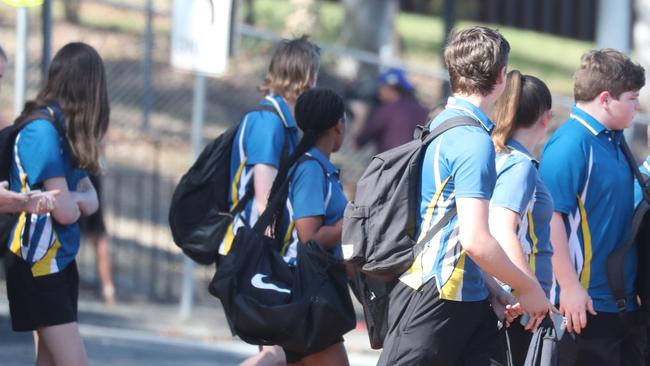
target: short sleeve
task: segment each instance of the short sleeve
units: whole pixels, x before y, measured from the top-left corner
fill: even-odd
[[[248,116],[245,139],[245,151],[247,158],[247,165],[267,164],[278,168],[280,159],[285,138],[285,128],[280,119],[275,115],[270,112],[257,112],[252,113]]]
[[[48,120],[37,120],[24,127],[19,133],[17,142],[18,148],[18,154],[21,165],[27,175],[28,183],[32,186],[54,177],[65,177],[65,171],[61,147],[60,137],[55,127]]]
[[[325,203],[325,194],[326,178],[323,171],[318,162],[309,160],[298,165],[296,172],[292,180],[290,198],[293,210],[293,221],[305,217],[324,216],[326,212]]]
[[[463,133],[462,138],[454,136],[456,145],[445,155],[450,164],[455,190],[456,196],[463,198],[473,198],[490,199],[492,195],[496,179],[495,162],[495,154],[492,142],[487,134],[477,128],[458,128],[454,130]],[[442,141],[444,149],[445,141]]]
[[[550,192],[554,203],[554,210],[566,214],[574,212],[577,207],[577,197],[581,191],[584,185],[586,177],[586,160],[582,146],[579,142],[569,138],[568,136],[560,136],[554,135],[544,148],[540,166],[540,172],[542,179]]]
[[[537,174],[534,166],[527,160],[520,160],[506,166],[498,174],[493,194],[490,203],[491,207],[502,207],[514,211],[520,215],[524,214],[533,196],[535,188]]]

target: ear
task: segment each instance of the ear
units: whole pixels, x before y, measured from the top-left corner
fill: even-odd
[[[599,105],[603,108],[607,108],[611,97],[610,93],[607,91],[602,91],[601,93],[597,95],[596,100],[597,100]]]
[[[501,70],[496,81],[497,84],[500,84],[505,83],[507,76],[507,67],[504,66]]]
[[[343,135],[345,132],[344,127],[345,129],[344,123],[342,120],[338,120],[340,121],[334,126],[334,130],[335,130],[337,134]]]

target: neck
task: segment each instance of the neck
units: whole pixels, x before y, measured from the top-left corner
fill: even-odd
[[[514,139],[521,144],[532,154],[535,148],[543,136],[542,135],[539,130],[535,129],[535,125],[529,128],[520,128],[515,131],[512,137]]]
[[[329,159],[331,154],[333,151],[333,145],[330,139],[323,138],[319,138],[316,143],[315,146],[325,157]]]
[[[454,97],[466,100],[481,110],[484,114],[489,115],[493,106],[495,102],[495,98],[491,94],[484,96],[477,94],[467,95],[458,93],[453,95]]]
[[[595,119],[609,129],[613,129],[608,120],[606,112],[595,102],[580,102],[576,103],[576,106],[586,112]]]

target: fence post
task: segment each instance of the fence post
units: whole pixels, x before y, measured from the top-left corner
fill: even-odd
[[[153,29],[153,0],[147,0],[146,7],[146,27],[144,41],[144,55],[142,68],[143,68],[142,102],[143,106],[143,118],[141,127],[143,131],[148,131],[150,126],[150,117],[152,102],[152,84],[151,80],[152,68],[152,53],[154,40]]]
[[[16,118],[21,112],[25,103],[26,91],[26,82],[28,39],[28,7],[17,7],[16,34],[15,65],[15,83],[14,106],[14,111]]]

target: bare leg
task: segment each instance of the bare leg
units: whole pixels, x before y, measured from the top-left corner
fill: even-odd
[[[249,358],[238,366],[282,366],[286,365],[285,357],[284,352],[281,347],[277,346],[263,346],[261,351],[257,354]]]
[[[107,235],[103,234],[93,234],[88,234],[88,238],[94,243],[96,254],[97,268],[100,279],[103,299],[107,304],[113,304],[115,301],[115,292],[112,274],[112,268],[110,252],[110,244]]]
[[[65,324],[40,328],[37,330],[39,343],[44,343],[44,347],[48,350],[54,361],[52,365],[63,366],[88,366],[88,361],[84,346],[79,333],[77,322],[75,322]]]
[[[342,342],[340,342],[330,346],[324,350],[315,354],[309,355],[301,360],[303,366],[316,366],[320,365],[343,366],[349,366],[349,362],[347,356],[345,348]]]
[[[38,335],[36,331],[33,332],[34,339],[35,349],[35,366],[55,366],[53,357],[45,345],[44,342],[40,341]]]

